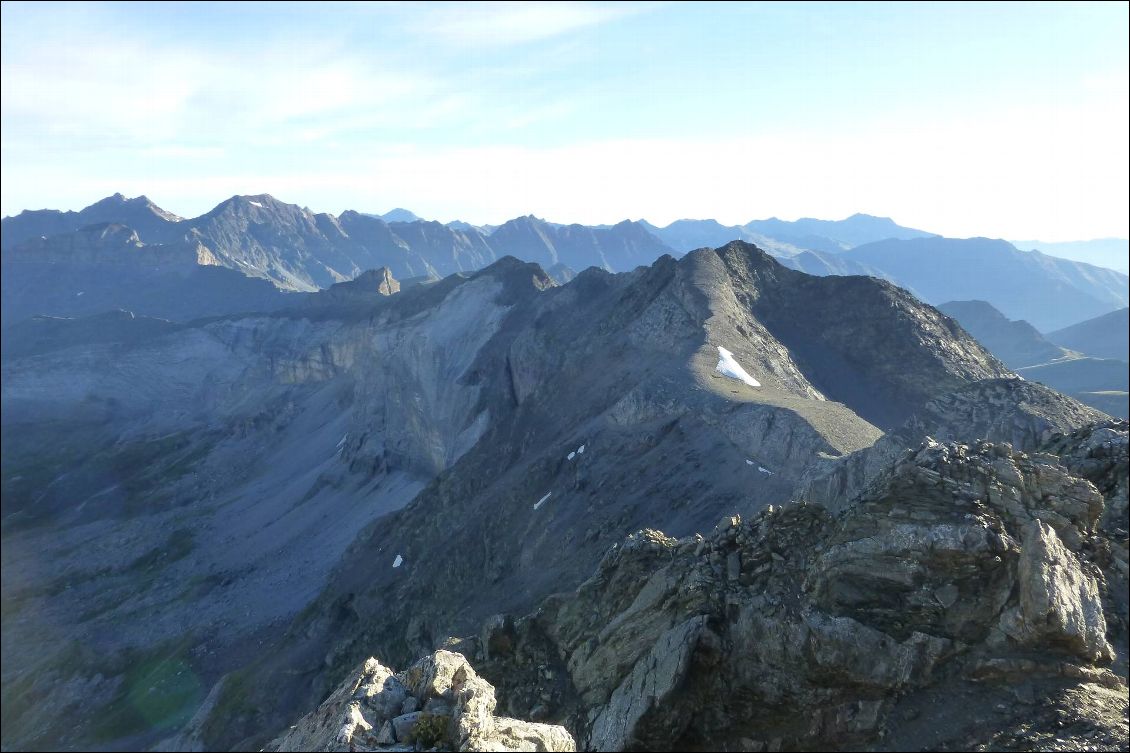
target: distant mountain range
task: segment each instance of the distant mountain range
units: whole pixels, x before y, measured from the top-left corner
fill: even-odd
[[[1043,336],[1027,320],[1011,321],[986,301],[954,301],[937,306],[939,310],[955,319],[988,350],[1026,379],[1042,383],[1112,415],[1125,418],[1130,414],[1130,365],[1127,350],[1128,315],[1130,309],[1125,308]]]
[[[6,290],[14,291],[5,312],[13,316],[47,315],[62,316],[122,308],[153,317],[175,313],[176,306],[137,308],[139,289],[163,290],[168,275],[152,275],[162,267],[153,255],[177,248],[196,249],[198,264],[234,270],[246,277],[268,280],[281,290],[312,292],[384,267],[400,280],[478,270],[507,255],[538,263],[560,284],[592,266],[614,273],[649,264],[666,253],[677,257],[695,248],[719,247],[735,239],[756,244],[790,268],[816,275],[868,275],[896,283],[932,305],[954,300],[985,300],[1010,319],[1023,319],[1042,331],[1058,329],[1130,304],[1126,274],[1041,253],[1021,251],[1005,241],[981,238],[949,239],[898,224],[888,218],[857,214],[841,221],[760,219],[740,226],[725,226],[713,220],[680,220],[661,228],[641,220],[608,226],[563,225],[528,215],[494,226],[427,221],[400,207],[379,216],[350,210],[336,216],[281,202],[270,195],[234,196],[200,217],[185,219],[164,210],[145,197],[129,199],[117,193],[78,212],[38,210],[3,219],[2,242]],[[90,227],[109,223],[136,231],[134,264],[128,276],[120,265],[92,270],[76,249],[112,241],[91,236]],[[243,296],[228,304],[194,287],[193,298],[214,303],[206,310],[197,304],[179,313],[204,315],[273,308],[272,295]],[[226,286],[238,285],[213,273]],[[74,301],[80,291],[91,299]]]
[[[1012,241],[1013,245],[1022,250],[1037,250],[1050,255],[1066,259],[1088,263],[1096,266],[1110,268],[1125,274],[1130,273],[1130,240],[1121,238],[1104,238],[1095,240],[1060,242],[1046,242],[1031,240]]]
[[[489,236],[473,226],[463,230],[417,218],[406,210],[397,209],[381,217],[348,210],[337,217],[282,202],[269,195],[234,196],[202,216],[186,220],[158,209],[146,198],[128,199],[118,194],[79,212],[34,211],[3,219],[3,251],[28,255],[26,244],[44,237],[74,232],[94,222],[116,222],[133,228],[143,242],[162,244],[193,238],[209,248],[216,264],[271,281],[282,290],[313,291],[353,278],[365,270],[387,267],[400,279],[424,275],[443,275],[480,269],[506,255],[513,255],[551,267],[561,263],[576,271],[595,265],[609,271],[622,271],[651,262],[671,250],[637,223],[624,222],[606,230],[578,225],[558,226],[530,216],[518,218],[498,227]]]
[[[1127,305],[1129,281],[1126,275],[1114,271],[1033,252],[1021,252],[1006,241],[983,238],[955,239],[933,237],[902,240],[892,239],[865,244],[842,254],[844,258],[878,269],[928,303],[937,304],[953,300],[986,300],[1009,318],[1026,320],[1042,331],[1055,330]]]
[[[1049,362],[1069,355],[1065,349],[1049,341],[1034,327],[1025,320],[1010,320],[988,302],[979,300],[945,302],[937,306],[940,311],[955,319],[986,348],[1011,368],[1020,368]]]
[[[1130,362],[1130,308],[1123,308],[1047,334],[1048,339],[1061,346],[1102,358],[1114,358]]]

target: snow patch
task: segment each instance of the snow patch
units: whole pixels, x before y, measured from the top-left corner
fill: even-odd
[[[746,464],[751,466],[755,464],[754,461],[750,460],[751,459],[746,459]]]
[[[76,293],[76,297],[78,297],[84,295],[84,292],[86,291],[80,291]]]
[[[548,500],[551,496],[552,492],[549,492],[541,498],[538,502],[533,505],[533,509],[535,510],[539,509],[542,504]]]
[[[575,457],[584,453],[586,445],[582,444],[579,448],[569,453],[567,457],[568,460],[573,460]]]
[[[399,554],[397,554],[392,564],[393,569],[398,568],[403,564],[403,557]]]
[[[249,201],[249,204],[256,207],[263,208],[263,204],[260,203],[255,201]]]
[[[576,457],[576,453],[575,451],[568,453],[567,458],[568,460],[572,460]]]
[[[758,470],[762,473],[769,475],[773,475],[773,472],[766,468],[762,466],[758,466]]]
[[[348,436],[347,432],[339,441],[336,446],[338,447],[336,448],[341,448],[345,442]]]
[[[585,449],[586,445],[582,444],[577,451],[578,454],[584,454]]]
[[[724,376],[741,381],[751,387],[759,387],[762,385],[757,380],[750,376],[734,358],[732,353],[723,347],[718,346],[719,356],[719,360],[715,370]]]

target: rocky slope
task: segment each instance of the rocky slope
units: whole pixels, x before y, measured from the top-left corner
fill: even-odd
[[[728,516],[708,535],[675,539],[655,530],[640,531],[607,552],[594,575],[572,593],[550,597],[527,617],[494,616],[474,636],[446,641],[503,689],[503,712],[559,721],[572,731],[584,750],[815,750],[1124,749],[1127,743],[1127,556],[1128,426],[1125,422],[1090,425],[1073,433],[1051,435],[1033,455],[988,442],[966,445],[931,441],[904,454],[847,506],[835,512],[803,499],[766,510],[748,521]],[[357,673],[329,701],[281,740],[304,743],[369,723],[347,708]],[[429,677],[440,656],[455,667],[454,654],[439,652],[418,664]],[[372,659],[364,670],[390,674]]]
[[[727,517],[708,535],[676,539],[654,530],[638,532],[606,555],[595,574],[574,593],[552,597],[521,620],[499,615],[459,646],[502,691],[507,713],[529,713],[566,724],[585,750],[813,750],[1125,749],[1127,742],[1127,424],[1098,424],[1067,435],[1053,435],[1032,455],[989,441],[970,445],[930,442],[902,456],[850,505],[837,513],[802,499],[746,519]]]
[[[550,594],[582,583],[601,554],[632,531],[651,527],[679,537],[709,529],[722,514],[754,516],[846,465],[845,489],[881,473],[883,432],[925,431],[951,420],[959,441],[986,426],[1004,437],[1033,437],[1074,426],[1096,414],[1047,389],[1020,381],[946,317],[890,284],[867,278],[815,278],[786,268],[749,244],[736,243],[616,275],[592,267],[559,288],[537,267],[506,257],[482,271],[393,289],[387,272],[315,294],[301,306],[269,314],[233,315],[96,343],[65,338],[3,361],[3,674],[6,744],[26,747],[153,744],[199,712],[200,740],[206,748],[255,747],[320,702],[369,655],[401,667],[497,612],[524,613]],[[717,370],[723,348],[758,387]]]
[[[944,317],[890,286],[870,279],[813,278],[788,270],[748,245],[733,244],[615,277],[590,270],[563,288],[551,290],[514,311],[514,320],[529,323],[485,351],[475,370],[482,385],[509,384],[508,392],[488,401],[492,423],[480,441],[398,513],[377,521],[357,537],[315,604],[262,657],[233,675],[291,689],[282,705],[303,707],[329,691],[347,669],[371,654],[397,664],[429,651],[445,636],[465,633],[493,611],[530,609],[540,597],[584,580],[594,559],[626,533],[651,524],[684,536],[711,526],[722,512],[750,514],[789,497],[811,474],[874,443],[880,433],[855,410],[870,412],[883,422],[914,411],[915,405],[956,386],[1009,373]],[[232,694],[222,698],[206,739],[210,745],[254,746],[262,730],[287,723],[277,704]],[[763,385],[757,389],[713,375],[720,343]],[[816,300],[840,295],[843,285],[858,303],[854,312],[825,310]],[[882,411],[854,386],[859,378],[893,397]],[[812,348],[795,358],[787,345],[807,338],[821,344],[823,358]],[[849,347],[869,337],[870,326],[887,333],[869,348]],[[256,709],[253,715],[236,719],[227,713],[236,703]],[[913,370],[885,368],[892,359],[915,365]],[[842,404],[827,398],[843,393]]]

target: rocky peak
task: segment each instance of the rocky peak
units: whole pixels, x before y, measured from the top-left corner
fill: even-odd
[[[353,280],[365,288],[372,290],[378,294],[388,296],[400,291],[400,284],[392,275],[391,271],[387,267],[383,267],[377,270],[370,270],[363,273]]]
[[[421,221],[421,218],[409,210],[402,208],[395,208],[379,216],[381,219],[388,223],[397,222],[414,222]]]
[[[509,299],[523,298],[532,293],[539,292],[557,285],[538,263],[522,261],[512,256],[504,256],[493,263],[472,275],[471,279],[483,277],[491,277],[503,283],[505,296]]]
[[[461,751],[576,751],[575,741],[563,727],[495,716],[496,701],[494,686],[480,677],[462,655],[439,649],[398,674],[371,657],[355,670],[319,707],[265,747],[269,751],[365,751],[420,750]]]

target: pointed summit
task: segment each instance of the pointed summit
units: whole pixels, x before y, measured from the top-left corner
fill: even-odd
[[[394,208],[388,212],[378,216],[387,223],[398,222],[410,223],[423,220],[414,213],[409,210],[402,208]]]

